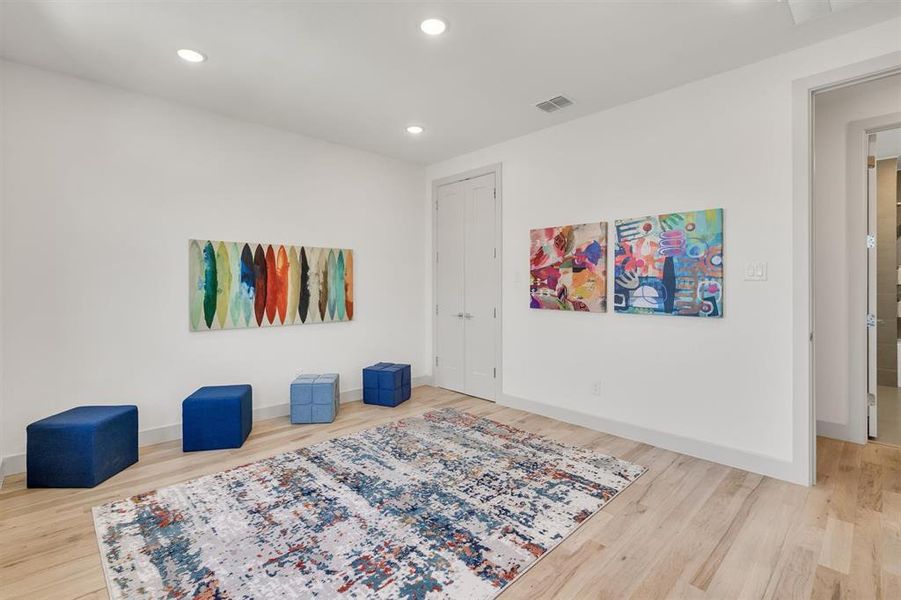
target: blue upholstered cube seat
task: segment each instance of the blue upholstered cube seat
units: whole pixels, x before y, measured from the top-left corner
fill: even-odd
[[[301,374],[292,383],[290,387],[290,412],[291,422],[296,424],[333,422],[336,417],[339,403],[339,375],[334,373],[320,374]]]
[[[382,362],[363,369],[364,403],[393,407],[411,398],[411,368],[409,364],[399,364]]]
[[[27,439],[27,487],[86,488],[95,486],[138,461],[138,408],[132,405],[117,406],[80,406],[29,424],[26,429]]]
[[[183,450],[187,452],[241,447],[252,430],[252,389],[250,385],[226,385],[224,386],[208,386],[200,388],[183,401],[182,408]]]

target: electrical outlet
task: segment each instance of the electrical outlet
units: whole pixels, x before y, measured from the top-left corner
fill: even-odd
[[[596,382],[598,383],[595,383],[592,390],[592,394],[596,396],[601,396],[602,394],[602,386],[601,382]]]

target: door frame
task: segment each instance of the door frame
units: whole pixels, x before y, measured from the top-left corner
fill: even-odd
[[[857,240],[849,239],[849,256],[852,260],[849,270],[849,291],[851,298],[850,306],[852,311],[849,335],[849,341],[852,347],[849,377],[850,395],[847,436],[850,441],[860,444],[868,444],[868,406],[866,400],[869,392],[868,381],[869,357],[868,330],[863,321],[863,316],[869,312],[869,291],[870,275],[868,265],[868,252],[860,240],[869,233],[868,169],[860,167],[866,165],[868,153],[868,135],[901,127],[901,111],[849,123],[847,131],[846,166],[846,179],[849,221],[852,226],[858,225]],[[888,72],[885,76],[901,74],[901,68],[893,72]],[[860,319],[854,320],[854,315],[860,315]],[[862,398],[862,402],[853,399]]]
[[[816,418],[814,356],[816,347],[814,325],[815,304],[813,278],[814,238],[813,234],[814,184],[813,95],[824,91],[855,84],[897,73],[901,64],[901,52],[893,52],[875,58],[795,80],[792,87],[793,112],[793,201],[792,205],[794,238],[792,256],[793,287],[792,328],[792,413],[793,431],[791,480],[812,485],[816,484]]]
[[[496,375],[494,385],[494,403],[501,399],[503,387],[503,342],[502,333],[503,311],[503,223],[502,219],[503,209],[502,163],[495,163],[431,181],[431,255],[430,262],[431,268],[432,290],[430,311],[432,327],[431,365],[434,372],[436,366],[438,335],[436,307],[437,297],[437,235],[438,217],[437,213],[438,189],[442,186],[494,173],[495,177],[496,198],[495,207],[495,243],[496,249],[495,272],[496,284],[495,288],[497,313],[495,321],[495,353]],[[438,377],[432,377],[436,381]]]

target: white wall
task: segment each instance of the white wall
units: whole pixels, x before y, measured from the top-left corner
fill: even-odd
[[[856,297],[865,298],[866,278],[856,279],[852,274],[866,272],[866,256],[863,245],[866,232],[866,199],[864,195],[851,195],[847,187],[849,123],[901,112],[901,74],[818,94],[815,99],[814,237],[814,274],[816,351],[814,367],[815,377],[817,428],[819,434],[864,443],[865,430],[853,427],[852,402],[862,417],[866,394],[866,381],[852,375],[851,370],[856,363],[865,369],[865,328],[862,314],[866,309],[853,302]]]
[[[3,187],[2,264],[5,286],[2,312],[4,332],[2,454],[11,455],[24,451],[26,423],[75,405],[90,403],[137,403],[142,430],[180,423],[180,400],[200,385],[242,382],[253,384],[255,407],[286,404],[289,383],[299,371],[339,371],[344,390],[360,388],[360,368],[377,360],[411,361],[414,377],[430,374],[422,313],[425,271],[422,189],[422,167],[42,71],[7,63],[3,66]],[[191,333],[188,328],[188,238],[290,243],[355,249],[355,321],[348,323]]]
[[[793,388],[792,370],[793,236],[793,80],[899,50],[901,21],[889,22],[430,166],[426,182],[492,163],[503,162],[503,401],[721,462],[806,483],[809,467],[792,442],[810,426],[793,415]],[[579,314],[530,310],[528,296],[529,228],[713,207],[725,208],[725,318],[718,320],[613,314]],[[770,264],[767,282],[743,282],[743,266],[754,260]],[[602,382],[602,396],[591,395],[594,382]]]

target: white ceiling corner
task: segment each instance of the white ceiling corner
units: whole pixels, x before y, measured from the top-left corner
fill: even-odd
[[[743,1],[693,2],[675,0],[555,3],[515,2],[419,4],[379,2],[345,2],[153,1],[129,0],[114,2],[4,2],[0,7],[0,57],[187,104],[222,114],[421,163],[431,163],[591,113],[898,16],[901,8],[898,2]],[[419,21],[435,14],[449,21],[448,33],[432,38],[419,32]],[[548,114],[536,109],[536,103],[560,95],[575,99],[575,105]],[[201,50],[210,60],[200,65],[187,65],[175,56],[178,48]],[[830,10],[797,26],[792,17],[801,6],[820,11]],[[406,125],[423,124],[426,133],[415,137],[405,134]]]

